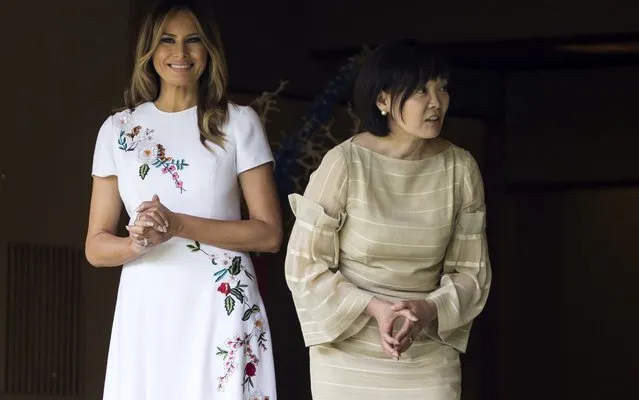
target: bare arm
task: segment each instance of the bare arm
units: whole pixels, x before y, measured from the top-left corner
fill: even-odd
[[[143,214],[150,211],[159,210],[160,215],[165,215],[169,222],[169,236],[176,236],[230,250],[241,251],[278,252],[280,247],[282,239],[281,212],[276,192],[271,163],[267,163],[239,174],[240,183],[249,211],[249,220],[227,221],[210,219],[171,212],[158,202],[144,202],[137,211]]]
[[[85,253],[88,261],[95,267],[118,267],[138,257],[144,250],[135,245],[130,237],[119,237],[115,235],[122,207],[117,186],[118,182],[116,176],[102,177],[94,176],[91,200],[88,230],[85,245]]]

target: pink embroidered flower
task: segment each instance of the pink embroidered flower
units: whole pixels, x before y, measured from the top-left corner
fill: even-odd
[[[252,363],[250,362],[246,364],[245,369],[245,374],[250,377],[254,377],[256,373],[256,366]]]
[[[124,127],[128,122],[130,115],[131,114],[127,111],[124,111],[118,115],[117,119],[120,125],[120,127]]]
[[[176,187],[181,189],[182,187],[183,189],[183,182],[178,180],[176,180],[175,183]]]
[[[230,293],[231,289],[229,284],[225,282],[221,283],[217,290],[220,293],[226,296],[227,295]]]

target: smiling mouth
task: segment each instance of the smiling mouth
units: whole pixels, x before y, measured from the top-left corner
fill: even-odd
[[[182,71],[186,71],[190,70],[193,66],[193,64],[169,64],[169,67],[174,70],[182,72]]]
[[[429,117],[424,121],[429,122],[439,122],[441,120],[440,116],[436,115],[433,115]]]

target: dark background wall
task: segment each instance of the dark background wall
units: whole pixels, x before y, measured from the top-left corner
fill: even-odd
[[[474,50],[454,50],[459,60],[454,73],[452,118],[444,134],[479,157],[486,182],[489,213],[489,237],[496,284],[485,313],[477,321],[468,354],[464,358],[464,399],[636,398],[637,356],[631,326],[636,323],[638,249],[634,244],[639,228],[639,171],[637,167],[639,67],[632,56],[583,58],[577,62],[553,63],[556,57],[538,49],[569,37],[639,33],[635,1],[581,1],[403,2],[383,3],[326,1],[217,2],[218,16],[229,59],[233,98],[245,104],[265,90],[276,89],[280,79],[290,80],[279,107],[267,129],[274,140],[299,125],[311,99],[335,73],[343,59],[363,45],[405,36]],[[7,327],[15,317],[9,293],[7,244],[21,242],[82,248],[87,221],[91,158],[97,129],[113,106],[118,105],[130,71],[132,42],[138,16],[152,0],[68,0],[55,2],[1,2],[4,87],[0,156],[0,399],[100,398],[119,269],[97,270],[82,265],[81,350],[73,360],[83,372],[76,378],[82,388],[77,394],[50,396],[36,386],[20,393],[8,388],[9,355],[15,339]],[[283,280],[283,253],[268,258],[263,286],[273,328],[281,399],[309,398],[306,357],[293,308]],[[332,131],[340,137],[348,134],[348,122],[341,113]]]

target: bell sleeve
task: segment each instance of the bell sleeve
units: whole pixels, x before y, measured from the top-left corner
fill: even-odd
[[[371,317],[363,313],[373,296],[350,282],[339,272],[339,261],[340,245],[339,232],[347,216],[345,210],[348,186],[348,171],[344,155],[341,148],[335,147],[326,154],[317,170],[312,174],[304,195],[294,194],[289,196],[290,204],[296,218],[288,245],[285,266],[285,273],[287,284],[292,294],[306,346],[343,340],[361,330]]]
[[[437,317],[427,329],[427,335],[433,339],[452,346],[461,352],[465,352],[473,319],[480,314],[486,304],[491,284],[492,277],[485,230],[486,213],[484,199],[484,188],[479,168],[472,156],[467,152],[461,191],[462,204],[457,216],[451,239],[446,251],[441,279],[439,288],[426,297],[437,305]]]

